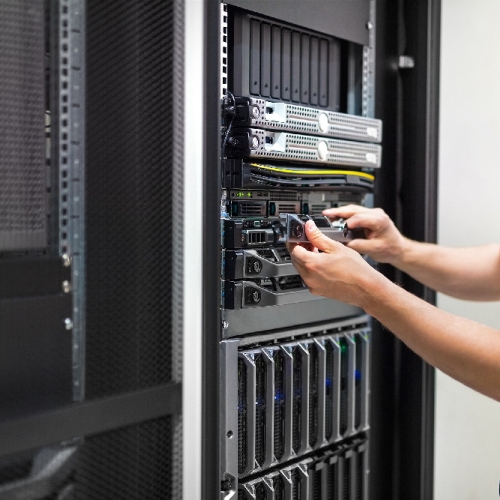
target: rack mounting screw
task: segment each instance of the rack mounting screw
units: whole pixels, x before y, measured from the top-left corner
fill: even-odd
[[[252,114],[254,118],[259,118],[260,114],[260,111],[258,107],[256,106],[254,106],[252,110]]]
[[[71,265],[72,261],[72,259],[69,254],[65,253],[62,256],[63,263],[64,267],[68,267]]]
[[[258,138],[259,137],[253,136],[251,141],[252,143],[252,147],[253,149],[257,149],[259,146],[260,142]]]
[[[224,320],[222,325],[223,327],[223,329],[227,329],[229,327],[229,323],[228,322]]]
[[[70,318],[66,318],[65,321],[64,320],[66,330],[68,330],[68,331],[73,329],[73,323],[71,319]]]
[[[62,289],[64,293],[69,293],[71,290],[71,285],[69,281],[65,280],[62,284]]]
[[[367,22],[366,27],[368,30],[372,30],[374,26],[372,22],[368,21],[370,22]]]

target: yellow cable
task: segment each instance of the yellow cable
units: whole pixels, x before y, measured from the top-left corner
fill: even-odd
[[[366,178],[372,181],[375,181],[375,176],[362,172],[342,170],[311,170],[289,169],[269,166],[252,163],[251,166],[266,170],[284,173],[303,175],[352,175]]]

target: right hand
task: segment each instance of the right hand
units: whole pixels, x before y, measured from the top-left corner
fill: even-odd
[[[341,218],[346,219],[347,224],[350,229],[360,228],[364,229],[366,239],[354,239],[346,245],[359,253],[368,255],[376,261],[382,263],[389,263],[395,265],[401,260],[408,245],[409,241],[398,231],[393,222],[383,210],[379,208],[370,209],[359,205],[348,205],[343,207],[328,209],[323,211],[323,215],[333,219]]]

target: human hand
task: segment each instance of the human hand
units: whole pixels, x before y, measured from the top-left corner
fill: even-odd
[[[380,280],[386,279],[368,264],[359,254],[340,243],[334,241],[323,234],[312,221],[306,221],[305,230],[312,249],[310,250],[298,244],[289,244],[289,249],[292,261],[311,293],[342,301],[351,304],[362,307],[371,296],[374,288]],[[323,253],[318,252],[320,249]]]
[[[346,244],[352,249],[358,252],[369,256],[378,262],[396,265],[403,256],[410,242],[398,231],[393,222],[383,210],[379,208],[371,209],[357,205],[348,205],[343,207],[328,209],[323,211],[323,215],[333,219],[338,218],[345,218],[349,229],[363,228],[364,230],[366,239],[355,239]]]

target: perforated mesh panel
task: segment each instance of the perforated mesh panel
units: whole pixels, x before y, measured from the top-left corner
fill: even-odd
[[[358,452],[355,457],[356,465],[355,464],[356,469],[355,490],[355,500],[363,500],[363,487],[365,479],[364,466],[364,452]]]
[[[312,483],[311,490],[312,496],[311,500],[322,500],[322,471],[318,470],[310,473],[310,480]]]
[[[275,371],[275,385],[274,408],[274,450],[276,458],[279,460],[283,457],[284,452],[285,414],[285,385],[286,383],[285,374],[284,355],[279,351],[274,358],[275,363],[274,367]]]
[[[342,337],[339,341],[341,348],[341,375],[340,402],[340,433],[343,434],[346,432],[348,425],[348,347],[347,341]]]
[[[238,473],[243,473],[247,465],[247,389],[246,391],[247,383],[247,371],[243,359],[238,359]]]
[[[285,490],[283,481],[282,477],[278,476],[277,476],[273,478],[273,487],[275,491],[275,500],[284,500]]]
[[[74,500],[140,500],[151,499],[174,500],[171,495],[172,485],[171,471],[172,463],[171,447],[172,433],[170,416],[87,438],[81,450],[75,474],[75,485]]]
[[[328,465],[327,480],[327,499],[337,500],[338,496],[337,494],[338,490],[337,470],[338,466],[338,462]]]
[[[25,250],[45,247],[47,242],[46,231],[46,177],[45,154],[45,112],[44,33],[44,3],[36,0],[3,0],[0,4],[0,205],[0,250]]]
[[[292,442],[293,448],[296,453],[300,450],[302,442],[301,443],[302,435],[301,431],[302,429],[302,354],[297,346],[293,353],[293,413]]]
[[[169,138],[175,125],[172,110],[173,2],[166,0],[106,2],[88,0],[87,5],[87,187],[87,339],[86,398],[94,398],[153,386],[171,381],[171,352],[172,346],[171,315],[172,243],[171,220],[172,208],[172,150]]]
[[[343,466],[342,489],[342,500],[348,500],[350,497],[351,470],[351,459],[343,458]]]
[[[266,397],[267,367],[263,355],[258,355],[255,360],[256,370],[256,422],[255,445],[255,456],[258,463],[263,464],[266,457]]]
[[[315,345],[311,345],[309,349],[310,355],[310,373],[309,396],[309,443],[312,447],[316,444],[317,440],[319,413],[318,401],[319,395],[319,361],[317,349]]]
[[[363,367],[362,362],[364,345],[358,333],[354,338],[356,345],[356,359],[355,382],[355,423],[354,421],[355,428],[359,428],[361,424],[362,405],[363,401],[362,384],[362,380],[365,375],[363,372]]]
[[[325,391],[325,434],[327,441],[332,437],[333,431],[334,393],[334,388],[333,361],[334,363],[333,354],[333,348],[330,342],[327,342],[325,347],[326,351],[326,368]]]
[[[267,493],[265,488],[263,484],[261,483],[257,485],[255,489],[255,496],[256,500],[267,500]]]
[[[299,472],[298,469],[294,469],[291,474],[292,484],[292,500],[301,500],[301,477]]]

